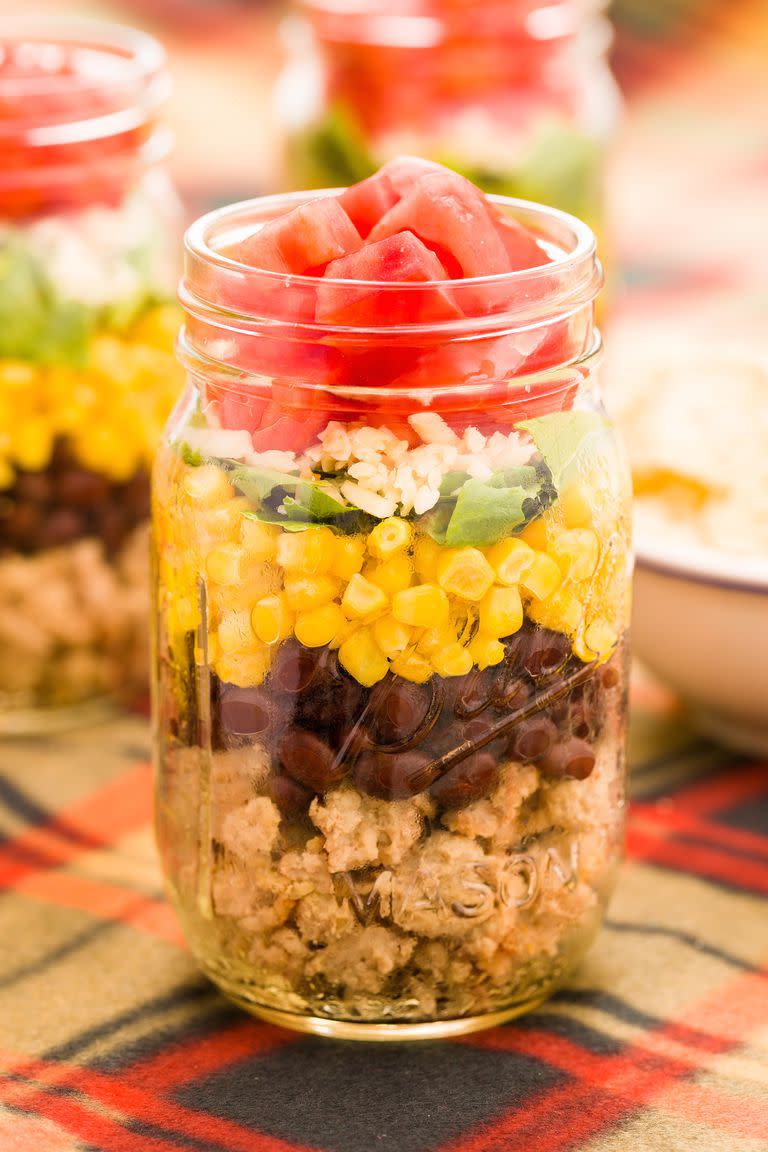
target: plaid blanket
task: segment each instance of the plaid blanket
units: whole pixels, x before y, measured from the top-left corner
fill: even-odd
[[[726,754],[692,736],[667,697],[641,684],[635,690],[632,754],[633,800],[626,864],[606,925],[587,960],[564,992],[535,1013],[509,1026],[450,1042],[362,1047],[288,1034],[248,1018],[227,1004],[196,972],[162,892],[151,832],[151,780],[145,724],[135,717],[56,738],[3,748],[0,787],[0,1149],[4,1152],[381,1152],[666,1152],[768,1152],[768,810],[768,766]]]

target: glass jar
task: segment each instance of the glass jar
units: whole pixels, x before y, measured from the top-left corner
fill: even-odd
[[[149,659],[147,648],[149,472],[153,450],[180,386],[173,345],[178,319],[174,303],[176,238],[180,225],[179,205],[164,167],[170,139],[157,118],[169,86],[163,51],[154,40],[132,30],[83,22],[6,22],[0,26],[0,431],[0,735],[70,723],[98,698],[147,691]]]
[[[485,191],[553,204],[584,219],[600,235],[603,223],[603,189],[606,152],[618,120],[620,97],[605,56],[612,37],[601,0],[561,0],[553,5],[534,0],[476,2],[355,0],[341,5],[331,0],[303,0],[304,19],[295,19],[284,28],[288,59],[277,85],[276,105],[284,136],[284,182],[287,188],[342,186],[365,178],[393,156],[410,153],[431,158],[461,172]]]
[[[355,1038],[439,1036],[493,1024],[537,1005],[559,985],[591,941],[613,883],[623,839],[626,640],[630,592],[629,483],[624,457],[601,408],[596,378],[600,340],[592,318],[601,275],[590,230],[560,212],[498,197],[495,202],[535,231],[555,260],[539,269],[476,280],[374,287],[379,323],[335,328],[314,319],[323,291],[370,300],[371,285],[258,271],[231,258],[233,242],[310,197],[304,193],[237,204],[201,218],[188,232],[181,356],[189,376],[155,465],[153,512],[156,619],[157,834],[164,868],[190,947],[205,971],[233,1000],[264,1018],[298,1029]],[[435,290],[455,292],[462,318],[435,320]]]

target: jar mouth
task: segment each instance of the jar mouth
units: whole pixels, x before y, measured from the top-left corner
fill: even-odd
[[[129,27],[104,22],[75,19],[24,18],[0,20],[0,140],[20,144],[31,150],[92,143],[133,132],[154,121],[158,107],[166,100],[170,87],[164,48],[153,37]],[[93,112],[87,111],[89,103],[97,105]],[[2,108],[11,109],[4,117]]]
[[[543,323],[580,311],[594,300],[602,284],[602,270],[597,258],[595,236],[585,223],[563,211],[516,198],[492,195],[488,200],[531,230],[545,247],[552,261],[533,268],[485,276],[417,282],[362,280],[285,273],[260,269],[237,260],[225,251],[272,220],[309,201],[342,193],[342,188],[275,195],[244,201],[207,213],[192,224],[185,234],[185,275],[180,288],[181,301],[187,311],[212,310],[237,322],[288,322],[303,329],[374,335],[401,333],[439,332],[456,337],[463,331],[498,330],[508,324]],[[318,324],[303,319],[297,323],[296,313],[280,306],[280,300],[315,292],[321,287],[377,291],[385,314],[387,297],[406,296],[415,302],[436,291],[451,292],[465,313],[461,318],[418,324],[379,325],[365,327]],[[487,300],[500,302],[489,312]],[[251,296],[254,307],[242,304]]]

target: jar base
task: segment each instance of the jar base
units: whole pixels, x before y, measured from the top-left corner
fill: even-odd
[[[289,1030],[333,1039],[369,1042],[395,1042],[448,1039],[496,1027],[536,1009],[550,997],[554,989],[550,988],[495,1012],[451,1019],[414,1022],[402,1021],[392,1023],[335,1019],[289,1012],[259,1004],[241,992],[228,986],[218,976],[214,981],[225,995],[239,1007],[266,1022]]]

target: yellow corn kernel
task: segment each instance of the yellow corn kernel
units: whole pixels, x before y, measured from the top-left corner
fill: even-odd
[[[502,662],[505,656],[505,648],[497,638],[478,632],[469,645],[468,650],[473,663],[481,670],[497,665]]]
[[[282,532],[277,542],[277,561],[285,570],[312,576],[317,576],[328,572],[333,562],[335,553],[335,538],[333,533],[328,527],[316,527],[299,532]]]
[[[392,613],[399,622],[413,626],[429,628],[436,627],[446,623],[449,617],[449,600],[444,590],[432,584],[423,584],[397,592],[392,601]]]
[[[517,587],[497,587],[491,589],[480,603],[479,618],[481,631],[490,637],[500,638],[514,634],[521,628],[523,620],[522,601]]]
[[[280,535],[280,530],[277,526],[263,523],[249,516],[241,516],[239,526],[240,541],[247,555],[250,560],[271,561],[275,559],[277,550],[277,541]]]
[[[283,592],[262,597],[254,606],[251,615],[251,623],[256,636],[264,643],[268,645],[279,643],[288,638],[293,631],[294,615]]]
[[[537,552],[530,567],[520,577],[520,587],[523,592],[539,600],[543,600],[554,593],[562,582],[562,574],[556,562],[544,552]]]
[[[493,569],[481,551],[472,547],[457,549],[442,549],[437,564],[437,576],[439,585],[448,593],[466,601],[477,602],[481,601],[493,584],[495,578]]]
[[[414,652],[402,652],[391,660],[391,671],[406,680],[419,684],[425,683],[435,674],[432,665],[423,657]]]
[[[214,583],[224,586],[238,585],[242,579],[243,571],[244,551],[240,545],[226,542],[212,549],[207,556],[205,563],[207,575]]]
[[[550,546],[550,552],[560,567],[564,577],[576,581],[589,580],[593,575],[598,565],[600,548],[597,536],[592,529],[570,529],[559,534]]]
[[[569,635],[574,635],[578,632],[584,613],[583,606],[573,591],[567,588],[560,588],[544,600],[538,601],[532,601],[527,610],[531,619],[542,626]]]
[[[365,687],[371,687],[386,676],[389,666],[388,660],[376,644],[371,627],[360,627],[339,648],[339,660],[341,664],[350,675]]]
[[[612,654],[618,641],[618,632],[604,618],[598,618],[589,624],[583,632],[576,637],[573,644],[573,651],[581,660],[588,663],[594,660],[604,661]]]
[[[427,628],[418,639],[417,646],[417,651],[425,656],[431,657],[439,649],[456,643],[457,639],[456,631],[452,623],[448,622],[433,628]]]
[[[269,649],[259,648],[253,650],[232,652],[219,655],[215,663],[215,671],[222,681],[241,687],[249,687],[261,684],[269,671],[270,663]]]
[[[568,529],[591,527],[593,520],[592,504],[590,490],[583,484],[577,483],[572,485],[559,496],[559,505],[565,524]]]
[[[361,536],[340,536],[335,538],[334,547],[334,553],[330,570],[331,574],[346,582],[362,570],[365,548],[365,539]]]
[[[386,559],[404,550],[410,545],[413,535],[412,525],[406,520],[396,517],[388,517],[375,526],[368,537],[367,545],[369,553],[373,556],[380,559]]]
[[[389,657],[393,657],[405,651],[411,641],[412,629],[408,626],[396,620],[390,613],[376,620],[372,627],[375,640],[382,652]]]
[[[47,421],[37,419],[26,419],[18,422],[15,427],[12,442],[13,456],[20,467],[29,471],[40,471],[47,467],[51,455],[53,440],[53,433]]]
[[[328,645],[332,650],[336,650],[358,630],[362,626],[360,620],[354,619],[345,622],[335,635]]]
[[[355,574],[349,582],[344,592],[341,602],[343,610],[347,617],[360,619],[385,610],[388,605],[388,600],[386,595],[381,589],[359,574]]]
[[[189,470],[184,477],[183,486],[187,495],[197,503],[211,507],[230,499],[233,495],[234,490],[224,471],[215,464],[205,464]]]
[[[291,575],[286,578],[284,586],[285,595],[289,606],[295,612],[306,612],[334,600],[340,591],[340,583],[332,577],[325,575]]]
[[[520,533],[520,538],[533,549],[539,551],[546,551],[549,543],[549,538],[547,528],[547,521],[541,517],[528,524],[522,533]]]
[[[294,630],[296,638],[299,642],[307,647],[320,647],[330,644],[336,635],[346,624],[346,620],[340,606],[334,603],[330,603],[297,615]]]
[[[415,542],[413,551],[416,570],[418,577],[422,583],[435,583],[437,579],[437,565],[442,549],[431,537],[424,535],[418,537]]]
[[[233,498],[212,507],[203,507],[195,511],[191,529],[203,549],[224,541],[240,543],[240,525],[243,512],[248,510],[249,504],[245,498]]]
[[[437,674],[444,678],[456,676],[463,676],[469,673],[473,664],[472,658],[468,649],[456,642],[452,646],[435,652],[431,659],[432,665]]]
[[[229,611],[222,616],[218,628],[217,635],[219,647],[223,653],[230,653],[240,650],[246,650],[256,646],[257,640],[251,622],[251,614],[246,610]]]
[[[495,572],[497,581],[502,584],[511,586],[519,583],[522,575],[530,569],[534,561],[535,554],[531,546],[519,538],[513,537],[502,541],[490,548],[486,554],[489,562]]]
[[[370,563],[366,565],[363,574],[365,578],[379,587],[390,597],[402,590],[411,586],[413,574],[413,565],[408,555],[403,552],[378,563]]]

